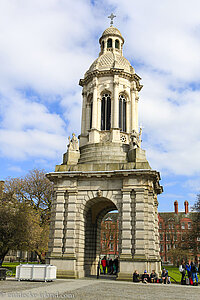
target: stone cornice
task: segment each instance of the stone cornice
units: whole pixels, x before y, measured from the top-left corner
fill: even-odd
[[[116,75],[117,75],[123,78],[126,78],[136,83],[136,87],[139,92],[142,88],[144,86],[140,84],[141,77],[135,73],[133,74],[126,72],[122,69],[117,68],[113,68],[109,70],[98,71],[100,70],[95,70],[89,73],[85,73],[87,74],[84,79],[80,79],[79,84],[82,87],[92,81],[94,77],[101,77],[111,75],[111,76]]]
[[[64,177],[73,178],[79,177],[82,178],[87,178],[98,177],[96,178],[104,177],[108,178],[115,176],[124,176],[126,177],[129,176],[139,176],[148,177],[152,179],[157,193],[159,194],[163,192],[163,188],[159,183],[160,177],[160,173],[154,170],[142,169],[144,170],[136,169],[131,169],[129,170],[123,170],[103,171],[63,171],[53,172],[46,174],[47,178],[54,182],[61,178],[63,179]]]

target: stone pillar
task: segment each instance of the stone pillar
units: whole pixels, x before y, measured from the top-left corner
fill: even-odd
[[[112,116],[111,121],[112,119],[111,129],[112,127],[112,142],[120,142],[120,137],[119,120],[119,80],[118,75],[114,75],[113,84],[113,111],[111,111]]]
[[[136,130],[135,121],[135,92],[134,88],[131,88],[131,131]]]
[[[114,105],[113,108],[113,126],[111,126],[115,129],[118,129],[119,127],[119,90],[118,92],[119,88],[119,80],[117,75],[114,75],[113,88]]]
[[[127,118],[126,122],[127,126],[126,124],[127,128],[125,129],[127,129],[127,133],[130,133],[131,131],[131,103],[129,99],[130,99],[130,97],[127,101],[126,106],[126,118]]]
[[[95,80],[93,87],[93,103],[92,118],[92,129],[97,129],[97,125],[98,113],[97,96],[97,89],[98,81],[96,77]]]
[[[60,257],[62,256],[63,242],[63,236],[64,220],[64,216],[65,196],[65,191],[61,190],[58,190],[54,192],[54,199],[52,207],[50,232],[49,249],[49,253],[48,258],[55,257]]]
[[[81,135],[85,135],[86,133],[86,109],[87,95],[84,91],[82,94],[83,100],[82,109],[82,113],[81,128]]]
[[[76,255],[75,252],[75,242],[76,218],[76,204],[77,190],[75,189],[68,189],[67,192],[68,196],[67,203],[68,201],[67,210],[67,217],[65,229],[66,229],[65,240],[65,247],[64,256],[74,257],[74,259]]]
[[[136,92],[135,103],[135,129],[137,133],[138,131],[138,105],[139,99],[138,92]]]
[[[131,213],[131,197],[130,192],[131,194],[132,189],[128,188],[124,188],[123,190],[122,188],[122,202],[121,223],[121,244],[120,265],[120,272],[118,276],[119,281],[120,280],[131,280],[133,271],[132,270],[132,264],[129,263],[132,262],[132,234]]]
[[[64,243],[65,251],[64,249],[63,259],[65,259],[65,278],[77,278],[76,257],[76,206],[77,190],[73,188],[67,190],[68,197],[67,202],[68,202],[67,209],[67,215],[65,229],[65,239]]]
[[[135,212],[136,210],[135,219],[135,249],[134,260],[146,260],[145,249],[145,238],[146,234],[145,229],[145,208],[144,189],[142,188],[136,188],[134,189],[135,193]]]

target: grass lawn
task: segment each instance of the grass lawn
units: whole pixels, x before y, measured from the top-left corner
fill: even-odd
[[[171,278],[171,281],[172,283],[175,282],[176,279],[177,283],[180,283],[181,282],[181,278],[182,276],[179,270],[179,268],[172,266],[162,266],[162,268],[166,268],[164,269],[168,270],[168,273]],[[200,281],[200,277],[198,273],[198,277]]]
[[[12,271],[14,277],[16,273],[16,266],[20,265],[21,264],[25,264],[27,263],[17,262],[11,262],[13,263],[9,262],[3,262],[2,267],[4,267]],[[36,262],[28,262],[28,264],[39,264]]]

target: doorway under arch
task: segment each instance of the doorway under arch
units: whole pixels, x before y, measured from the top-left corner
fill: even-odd
[[[106,198],[101,197],[97,197],[87,202],[84,211],[84,225],[85,237],[84,244],[85,242],[84,253],[84,270],[85,276],[96,275],[99,258],[101,251],[101,222],[104,217],[109,211],[118,210],[115,204],[110,200]]]

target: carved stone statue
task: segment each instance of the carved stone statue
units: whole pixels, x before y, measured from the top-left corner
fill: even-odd
[[[133,132],[131,135],[130,149],[137,149],[135,148],[139,147],[140,142],[139,137],[139,135],[134,129]]]
[[[74,151],[79,151],[79,146],[78,139],[75,135],[75,133],[72,134],[72,138],[71,140],[70,135],[68,139],[69,139],[68,149]]]

